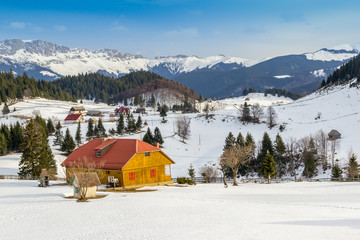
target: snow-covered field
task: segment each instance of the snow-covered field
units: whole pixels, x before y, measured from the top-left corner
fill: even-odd
[[[91,200],[86,203],[78,203],[73,199],[66,199],[62,197],[71,194],[72,188],[68,186],[53,186],[46,188],[39,188],[36,181],[0,180],[0,239],[5,240],[28,239],[136,239],[217,239],[269,239],[314,239],[319,240],[360,239],[360,183],[303,183],[259,184],[242,184],[237,187],[230,186],[226,189],[220,184],[204,184],[188,187],[153,187],[158,191],[137,193],[107,193],[106,198]]]
[[[336,156],[341,167],[346,167],[349,149],[360,156],[360,138],[357,130],[360,126],[360,91],[356,88],[350,88],[346,86],[341,86],[327,92],[312,94],[296,101],[281,97],[269,96],[265,97],[261,94],[251,94],[247,95],[250,104],[258,103],[263,106],[273,105],[278,115],[277,123],[286,125],[285,131],[280,132],[278,126],[270,130],[266,124],[243,124],[236,118],[239,114],[238,107],[245,102],[245,97],[227,99],[216,101],[211,103],[215,110],[209,113],[214,114],[213,118],[206,120],[203,114],[186,114],[191,120],[191,135],[185,144],[181,142],[179,137],[174,135],[176,119],[183,114],[168,113],[167,123],[161,123],[161,117],[148,108],[148,114],[141,117],[147,122],[152,131],[158,126],[165,141],[163,151],[171,157],[176,163],[172,168],[172,177],[186,176],[190,162],[197,170],[205,164],[216,163],[222,152],[224,141],[230,130],[236,136],[240,131],[244,136],[248,132],[252,134],[256,142],[261,140],[265,131],[269,133],[270,137],[274,140],[277,133],[281,135],[285,141],[291,138],[300,138],[314,134],[321,129],[327,133],[334,129],[338,130],[342,135]],[[11,116],[16,115],[33,116],[34,110],[39,111],[44,118],[50,117],[62,120],[66,117],[70,108],[76,104],[69,102],[53,101],[42,99],[34,99],[17,103],[11,106],[10,111],[15,107],[16,111],[11,113],[6,117],[0,117],[0,123],[7,123],[12,122],[17,119]],[[117,123],[110,121],[109,113],[114,111],[115,107],[104,104],[96,104],[86,101],[84,105],[85,109],[98,109],[105,112],[104,125],[106,129],[115,128]],[[17,172],[16,156],[19,160],[19,155],[0,156],[0,175],[9,172]],[[141,133],[121,136],[125,138],[143,138],[146,130],[145,127]],[[59,165],[65,158],[55,149],[59,147],[52,146]],[[78,124],[66,124],[63,129],[69,128],[74,137]],[[81,129],[84,142],[88,123],[81,123]],[[321,112],[321,119],[315,120],[317,114]],[[16,169],[9,169],[10,164]],[[48,142],[53,143],[52,136]],[[204,102],[202,108],[206,107]],[[139,115],[135,114],[135,119]],[[90,118],[86,115],[85,119]]]

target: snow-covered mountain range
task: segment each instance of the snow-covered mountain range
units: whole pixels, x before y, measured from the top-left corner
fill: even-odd
[[[0,70],[8,70],[11,68],[17,73],[21,73],[25,71],[36,78],[44,78],[48,80],[52,80],[62,76],[71,75],[76,75],[80,73],[99,72],[110,75],[119,76],[135,71],[144,70],[156,72],[166,77],[172,78],[177,75],[204,68],[211,69],[216,69],[217,71],[234,69],[255,64],[256,62],[250,60],[234,57],[228,57],[221,55],[203,58],[195,56],[186,56],[182,55],[165,57],[158,57],[154,59],[148,59],[139,55],[123,54],[116,50],[109,49],[91,50],[76,48],[72,49],[68,47],[52,43],[39,40],[25,41],[17,39],[0,41]]]
[[[207,57],[187,56],[182,55],[163,57],[157,57],[152,60],[139,55],[124,54],[112,49],[89,50],[80,48],[72,48],[40,40],[27,40],[12,39],[0,41],[0,71],[8,71],[12,69],[17,75],[25,72],[36,79],[53,80],[68,75],[75,75],[82,73],[98,72],[103,74],[117,77],[134,71],[145,70],[157,73],[162,76],[179,82],[208,97],[224,97],[241,95],[242,89],[250,87],[262,90],[270,87],[283,88],[301,93],[311,91],[319,86],[319,82],[333,72],[336,68],[345,63],[360,52],[360,44],[351,45],[347,44],[331,48],[324,48],[317,51],[296,55],[290,55],[271,58],[259,62],[237,57],[229,57],[221,55]]]

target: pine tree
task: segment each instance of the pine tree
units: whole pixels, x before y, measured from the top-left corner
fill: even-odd
[[[45,168],[54,174],[56,174],[56,164],[51,149],[48,144],[47,136],[44,128],[40,124],[33,120],[31,120],[26,127],[24,134],[24,139],[22,143],[22,147],[23,151],[19,165],[19,175],[29,177],[36,177],[40,175],[41,169]]]
[[[195,175],[195,170],[192,165],[191,163],[190,166],[188,170],[188,175],[189,175],[191,180],[194,181]]]
[[[242,110],[241,117],[241,121],[246,122],[251,122],[252,120],[250,113],[250,109],[246,101]]]
[[[277,172],[281,175],[285,174],[286,170],[286,160],[285,156],[286,148],[284,143],[280,135],[278,134],[277,133],[274,145],[275,149],[274,158],[275,156],[275,161],[277,165]]]
[[[227,149],[235,145],[236,141],[235,137],[233,136],[232,132],[229,132],[229,133],[225,140],[225,144],[223,148],[223,150]]]
[[[236,144],[237,144],[241,146],[245,146],[245,142],[244,138],[241,133],[239,133],[236,139]]]
[[[248,146],[251,144],[254,146],[255,146],[255,143],[251,134],[248,132],[246,136],[246,138],[245,145]]]
[[[2,111],[3,115],[5,115],[9,113],[10,111],[8,106],[6,102],[5,103],[5,104]]]
[[[46,123],[49,135],[53,135],[53,134],[55,131],[55,129],[51,119],[49,118],[48,117],[47,124]]]
[[[130,114],[129,116],[128,114],[127,121],[127,130],[130,134],[131,133],[136,131],[136,124],[134,118],[132,114]]]
[[[11,133],[12,148],[17,151],[21,150],[20,149],[20,146],[22,142],[23,138],[23,129],[18,121],[17,121],[14,127],[13,126],[13,131]]]
[[[78,124],[76,133],[75,138],[76,143],[78,147],[81,145],[81,128],[80,121]]]
[[[63,135],[61,129],[62,127],[60,122],[58,122],[56,126],[55,132],[54,136],[55,134],[54,143],[53,141],[54,145],[60,145],[61,147],[63,140]]]
[[[99,130],[97,125],[95,125],[93,135],[94,137],[99,138],[100,136]]]
[[[276,170],[276,164],[273,157],[270,153],[269,151],[268,151],[265,156],[264,161],[263,159],[261,170],[260,168],[260,173],[268,178],[268,183],[270,183],[271,177],[273,177],[277,175]]]
[[[121,135],[122,135],[125,129],[124,121],[124,117],[121,113],[117,122],[116,132]]]
[[[124,100],[124,106],[128,106],[128,101],[126,97]]]
[[[76,146],[74,141],[72,137],[68,128],[67,128],[65,136],[63,143],[61,147],[61,151],[65,152],[69,155],[75,148],[75,146]]]
[[[305,149],[304,152],[304,169],[302,175],[308,178],[311,178],[315,176],[316,174],[316,166],[314,156],[312,152]]]
[[[141,129],[142,125],[142,120],[140,114],[137,119],[136,125],[136,129],[139,129],[137,130]]]
[[[92,139],[93,138],[95,134],[94,133],[93,121],[91,120],[88,121],[88,126],[86,136],[88,140]]]
[[[347,170],[347,178],[351,180],[351,179],[358,178],[359,178],[359,165],[356,159],[357,159],[357,156],[354,154],[352,154],[349,159]]]
[[[142,141],[148,143],[148,144],[152,144],[152,140],[148,133],[147,132],[144,136]]]
[[[8,154],[7,153],[7,145],[5,137],[3,133],[1,131],[0,133],[0,156]]]
[[[146,142],[153,145],[154,143],[154,137],[150,129],[151,128],[148,128],[146,134],[144,135],[148,135],[151,141],[150,142]],[[144,137],[145,139],[145,136]]]
[[[95,134],[99,137],[105,137],[107,136],[106,131],[103,125],[101,117],[98,122],[97,129],[98,127],[98,134]]]
[[[159,143],[161,145],[164,143],[161,133],[158,127],[157,126],[154,130],[154,141],[155,143]]]
[[[166,111],[167,108],[164,104],[161,108],[160,106],[160,116],[164,118],[165,117],[167,116],[167,112],[166,114],[167,110]]]
[[[3,124],[1,127],[1,131],[3,134],[6,140],[7,149],[10,150],[12,146],[11,134],[9,128],[5,125]]]
[[[337,179],[341,180],[343,171],[342,170],[337,163],[336,165],[335,163],[335,166],[333,166],[332,171],[332,177],[333,179]]]

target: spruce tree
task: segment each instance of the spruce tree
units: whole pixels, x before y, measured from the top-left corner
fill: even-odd
[[[94,126],[93,137],[99,138],[100,136],[99,130],[97,125]]]
[[[255,143],[251,134],[248,132],[246,136],[246,138],[245,145],[248,146],[251,144],[254,146],[255,146]]]
[[[128,106],[128,101],[126,97],[124,100],[124,106]]]
[[[233,136],[232,132],[229,132],[229,133],[225,140],[225,144],[223,148],[223,150],[227,149],[235,145],[236,141],[235,137]]]
[[[142,120],[140,114],[137,119],[136,125],[136,129],[139,129],[137,130],[141,129],[142,125]]]
[[[49,135],[53,135],[53,134],[55,131],[55,129],[51,119],[49,118],[48,117],[47,124],[46,123]]]
[[[157,126],[154,130],[154,141],[155,143],[159,143],[161,145],[164,143],[161,133],[158,127]]]
[[[75,149],[75,145],[76,146],[74,141],[72,137],[68,128],[67,128],[63,143],[61,147],[61,149],[62,151],[67,153],[68,155]]]
[[[250,109],[246,101],[245,103],[242,110],[241,117],[241,121],[246,122],[251,122],[252,120],[250,113]]]
[[[281,175],[285,174],[286,170],[286,160],[285,156],[286,148],[284,143],[280,135],[278,134],[277,133],[276,138],[274,144],[275,151],[274,155],[276,164],[277,164],[277,172]]]
[[[276,170],[276,164],[272,155],[271,155],[269,151],[268,151],[265,156],[263,160],[262,165],[260,171],[260,172],[263,176],[267,177],[268,181],[269,184],[272,176],[273,177],[277,175]]]
[[[97,129],[98,127],[98,134],[95,134],[99,137],[105,137],[107,136],[106,131],[103,125],[101,117],[98,122]]]
[[[121,135],[122,135],[125,129],[124,118],[124,117],[121,113],[117,122],[116,132]]]
[[[302,175],[308,178],[312,178],[313,177],[316,175],[316,165],[313,153],[305,148],[304,153],[304,169]]]
[[[23,129],[18,121],[17,121],[14,127],[13,126],[13,131],[11,131],[11,136],[12,146],[13,150],[19,151],[20,150],[20,146],[23,138]]]
[[[356,159],[357,159],[357,156],[354,154],[352,154],[349,159],[346,175],[347,174],[347,179],[351,180],[355,178],[359,178],[359,165]]]
[[[127,130],[130,134],[131,133],[136,131],[136,124],[134,118],[132,114],[130,114],[129,116],[128,114],[127,121]]]
[[[9,113],[10,111],[8,106],[6,102],[5,103],[5,104],[2,111],[3,115],[5,115]]]
[[[7,153],[7,145],[5,137],[3,133],[1,131],[0,133],[0,156],[8,154]]]
[[[55,129],[55,132],[54,136],[55,134],[54,143],[53,141],[54,145],[60,145],[61,147],[63,140],[63,135],[61,130],[62,126],[60,122],[58,122]]]
[[[245,142],[244,138],[241,133],[239,133],[236,139],[236,144],[237,144],[241,146],[245,146]]]
[[[89,119],[88,124],[86,136],[88,140],[92,139],[94,136],[94,129],[93,122],[94,121],[90,120]]]
[[[147,132],[144,136],[142,141],[148,143],[148,144],[152,144],[152,140],[148,133]]]
[[[154,145],[152,144],[154,144],[154,137],[149,127],[148,127],[147,131],[145,135],[148,135],[151,141],[147,143]],[[144,137],[145,139],[145,136]]]
[[[76,133],[75,138],[76,143],[78,147],[81,145],[81,128],[80,121],[78,124]]]
[[[332,171],[332,176],[330,176],[334,179],[338,179],[341,180],[343,171],[342,170],[337,163],[336,165],[335,163],[335,166],[333,166]]]
[[[6,140],[7,149],[9,150],[9,148],[10,150],[12,145],[11,134],[9,129],[4,123],[1,127],[1,132],[3,133]]]
[[[188,170],[188,174],[191,180],[194,181],[195,175],[195,170],[190,162],[190,166]]]

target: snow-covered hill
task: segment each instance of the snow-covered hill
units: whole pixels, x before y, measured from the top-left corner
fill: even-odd
[[[142,115],[143,121],[147,122],[152,132],[155,127],[159,127],[165,142],[163,150],[176,162],[171,171],[174,177],[187,175],[187,169],[191,162],[197,171],[203,164],[216,163],[223,150],[224,141],[228,133],[232,132],[235,136],[240,132],[244,135],[248,132],[252,134],[256,142],[261,140],[265,131],[269,133],[270,137],[274,140],[277,133],[281,135],[285,141],[294,138],[298,139],[312,135],[321,130],[327,133],[334,129],[338,130],[342,135],[336,156],[341,167],[346,167],[348,151],[352,150],[360,156],[360,138],[356,129],[360,129],[360,90],[355,87],[349,89],[349,84],[314,93],[296,101],[281,97],[267,96],[257,93],[246,97],[232,98],[209,102],[213,117],[207,120],[202,114],[186,114],[191,120],[191,137],[185,144],[181,142],[178,136],[174,135],[177,118],[184,115],[177,113],[168,113],[167,123],[161,123],[162,119],[158,113],[149,108],[148,115]],[[71,102],[65,102],[42,99],[34,99],[20,102],[10,106],[11,112],[15,106],[16,110],[5,117],[0,117],[0,124],[14,122],[20,116],[32,116],[38,112],[46,119],[50,117],[61,121],[66,117],[71,106],[77,105]],[[238,107],[244,103],[246,98],[248,103],[252,104],[257,103],[265,107],[273,105],[278,115],[277,123],[285,125],[285,129],[282,133],[277,126],[269,130],[266,124],[243,124],[238,120],[239,112]],[[84,102],[85,110],[100,109],[104,112],[104,124],[106,129],[115,128],[116,124],[110,115],[116,107],[90,102]],[[11,155],[0,158],[5,165],[0,165],[0,172],[16,174],[18,166],[19,156],[15,157]],[[125,138],[143,138],[146,128],[139,134],[121,136]],[[77,124],[64,125],[64,130],[68,127],[74,136],[75,135]],[[53,147],[59,164],[64,160],[63,156]],[[87,123],[83,123],[81,127],[84,142],[87,127]],[[316,118],[320,112],[321,118],[316,121]],[[206,103],[203,103],[200,109],[204,109]],[[90,118],[86,115],[85,119]]]

